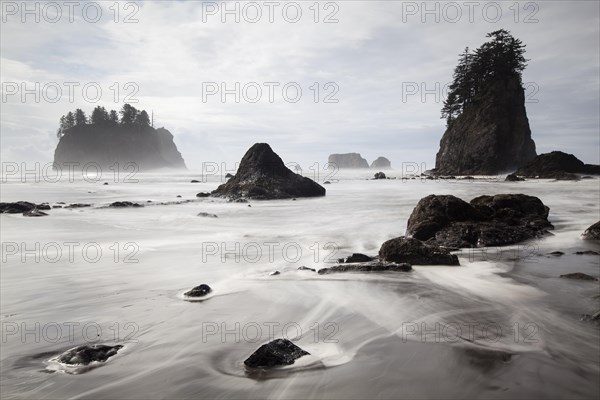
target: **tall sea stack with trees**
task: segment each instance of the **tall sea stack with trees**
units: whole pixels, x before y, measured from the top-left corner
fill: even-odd
[[[440,142],[440,148],[436,158],[436,173],[440,174],[489,175],[512,171],[524,165],[536,156],[535,144],[531,137],[531,133],[525,107],[525,95],[522,83],[522,73],[528,62],[524,57],[525,45],[504,29],[487,34],[490,40],[472,52],[468,48],[460,55],[458,64],[454,71],[453,80],[442,110],[442,118],[446,119],[447,128]]]
[[[103,107],[96,107],[88,118],[83,110],[79,109],[68,113],[60,118],[60,126],[57,132],[59,140],[54,156],[54,163],[61,166],[67,163],[74,163],[76,169],[81,169],[87,163],[93,163],[103,168],[115,168],[115,164],[122,168],[129,163],[135,163],[140,171],[164,168],[175,169],[186,169],[185,163],[173,140],[173,135],[165,128],[154,129],[149,116],[145,110],[138,110],[129,104],[125,104],[119,113],[114,110],[108,111]]]

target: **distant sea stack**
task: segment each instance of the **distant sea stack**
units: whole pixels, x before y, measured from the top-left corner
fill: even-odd
[[[369,168],[369,165],[366,159],[362,158],[359,153],[346,153],[344,154],[331,154],[328,158],[328,162],[335,165],[339,168],[350,169],[356,169]]]
[[[217,197],[226,197],[232,200],[243,199],[265,200],[274,199],[284,199],[300,197],[312,197],[325,196],[326,190],[320,185],[308,178],[295,173],[286,167],[281,158],[265,143],[256,143],[243,156],[236,174],[225,183],[220,186],[210,194]]]
[[[54,156],[54,161],[59,167],[67,163],[79,163],[79,169],[87,163],[93,163],[103,168],[108,168],[118,163],[118,168],[124,168],[126,164],[133,163],[142,171],[164,168],[175,169],[186,169],[185,163],[173,140],[173,135],[166,129],[162,128],[156,129],[150,126],[151,122],[146,111],[139,111],[127,104],[122,108],[120,120],[115,110],[108,112],[102,107],[97,107],[88,120],[83,111],[79,109],[74,113],[70,112],[61,118],[61,125],[58,132],[59,141]]]
[[[483,45],[474,53],[469,52],[468,48],[460,55],[459,64],[454,71],[454,79],[442,110],[442,117],[447,119],[447,128],[440,142],[440,148],[436,158],[436,173],[446,175],[490,175],[513,171],[531,161],[536,155],[535,143],[532,139],[525,107],[525,97],[521,76],[527,61],[523,56],[525,46],[506,31],[500,30],[487,35],[491,40]]]
[[[387,158],[383,157],[378,157],[377,159],[372,162],[370,168],[373,169],[383,170],[386,169],[391,169],[391,163]]]

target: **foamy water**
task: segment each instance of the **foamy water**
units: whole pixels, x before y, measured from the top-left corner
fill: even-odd
[[[3,182],[1,201],[92,203],[91,208],[50,210],[47,217],[29,219],[18,214],[1,215],[3,252],[1,283],[2,350],[2,398],[420,398],[598,397],[599,351],[599,327],[580,318],[600,310],[599,283],[558,278],[561,273],[582,272],[599,277],[599,256],[573,255],[576,250],[600,250],[598,244],[581,240],[579,234],[600,218],[599,179],[570,182],[533,181],[509,183],[494,179],[472,181],[368,180],[370,171],[343,171],[324,198],[234,203],[194,196],[197,192],[214,190],[220,182],[213,178],[193,185],[189,180],[201,178],[194,172],[137,175],[138,183],[40,182]],[[338,258],[357,252],[375,255],[383,241],[404,234],[409,215],[420,198],[430,194],[453,194],[467,201],[481,194],[522,193],[538,196],[550,209],[549,218],[555,227],[553,236],[497,250],[459,253],[461,267],[417,266],[409,273],[320,275],[297,267],[321,268]],[[284,336],[295,339],[296,344],[311,353],[288,367],[261,374],[248,374],[242,362],[267,340]],[[50,360],[70,347],[91,343],[124,344],[125,348],[103,365],[80,374],[64,373]],[[209,284],[214,291],[201,301],[186,301],[182,293],[202,283]],[[103,206],[122,199],[145,204],[143,208],[112,209]],[[547,255],[555,249],[567,253],[560,258]],[[218,218],[199,217],[200,212],[216,214]]]

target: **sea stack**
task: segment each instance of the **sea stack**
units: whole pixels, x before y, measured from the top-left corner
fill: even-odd
[[[359,153],[346,153],[344,154],[331,154],[328,158],[328,162],[337,166],[337,168],[344,169],[356,169],[369,168],[369,165],[366,159],[362,158]]]
[[[219,186],[211,195],[217,197],[227,197],[231,199],[249,199],[262,200],[325,196],[326,190],[320,185],[308,178],[297,174],[287,168],[280,157],[265,143],[256,143],[244,155],[235,176],[231,178],[225,183]]]
[[[370,168],[373,169],[383,170],[387,169],[391,169],[391,164],[390,160],[384,157],[381,156],[372,162]]]
[[[527,61],[524,57],[525,45],[504,30],[498,30],[487,35],[490,40],[478,48],[474,53],[466,49],[459,59],[459,63],[454,72],[454,79],[442,110],[442,117],[447,119],[447,128],[440,142],[440,148],[436,156],[436,173],[443,175],[492,175],[514,171],[533,159],[536,155],[535,143],[532,139],[525,107],[525,95],[521,77]]]

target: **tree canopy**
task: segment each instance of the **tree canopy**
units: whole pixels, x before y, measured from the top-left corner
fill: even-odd
[[[105,107],[99,106],[94,108],[89,118],[86,115],[84,111],[78,108],[73,112],[69,111],[67,114],[60,117],[59,128],[56,135],[60,138],[69,130],[76,126],[87,125],[104,125],[108,126],[113,125],[128,125],[140,127],[150,126],[151,122],[148,113],[144,110],[139,111],[134,107],[129,104],[124,104],[121,110],[118,112],[114,110],[107,111]],[[121,118],[118,117],[120,113]]]
[[[449,125],[472,103],[476,102],[479,95],[485,91],[493,82],[515,78],[521,83],[522,73],[527,65],[527,61],[524,57],[525,47],[521,40],[514,38],[509,31],[502,29],[489,33],[485,36],[491,39],[472,52],[467,48],[459,56],[459,61],[454,71],[453,81],[449,87],[448,96],[444,103],[441,113]]]

